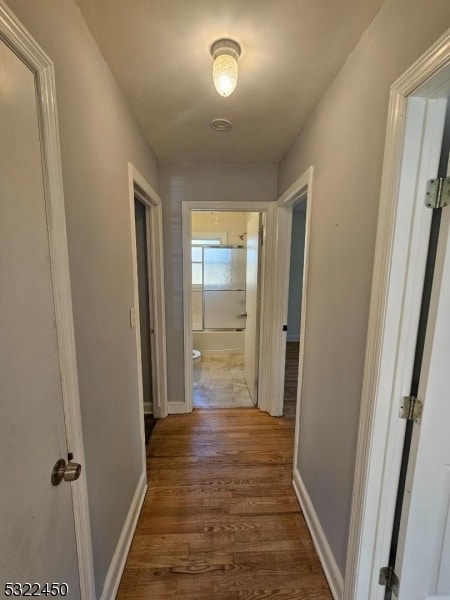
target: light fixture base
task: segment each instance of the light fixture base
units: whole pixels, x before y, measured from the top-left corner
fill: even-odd
[[[226,39],[220,39],[214,42],[211,47],[211,54],[215,60],[216,56],[224,55],[228,55],[233,56],[236,60],[240,57],[241,53],[241,48],[239,44],[233,40],[224,38]]]

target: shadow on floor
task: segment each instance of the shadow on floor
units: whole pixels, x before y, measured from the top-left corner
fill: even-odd
[[[150,414],[144,414],[145,439],[145,443],[147,447],[150,440],[151,435],[156,423],[156,419]]]

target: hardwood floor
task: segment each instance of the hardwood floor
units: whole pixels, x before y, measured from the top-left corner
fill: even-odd
[[[149,489],[130,551],[117,598],[121,600],[264,600],[331,600],[331,595],[292,487],[292,459],[294,424],[293,418],[273,418],[255,409],[201,409],[187,415],[172,415],[156,424],[148,449],[148,471]]]
[[[298,374],[299,350],[299,342],[286,342],[285,375],[284,398],[284,416],[287,418],[295,419],[297,396]]]

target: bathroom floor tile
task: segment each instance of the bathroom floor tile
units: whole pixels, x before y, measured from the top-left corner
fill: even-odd
[[[244,355],[237,354],[233,354],[231,355],[230,356],[230,363],[232,367],[244,367]]]
[[[220,394],[209,400],[208,404],[208,408],[232,408],[238,406],[236,402],[233,394]]]
[[[194,400],[194,407],[197,408],[209,408],[209,401],[208,399],[203,397],[204,396],[199,396],[195,393]]]
[[[240,379],[244,380],[244,369],[240,367],[231,367],[231,372],[232,378],[236,380],[240,380]]]
[[[234,383],[234,393],[236,401],[240,406],[251,407],[253,406],[248,389],[246,384]]]
[[[253,407],[244,377],[244,355],[207,353],[202,353],[201,360],[194,362],[193,376],[194,382],[194,393],[193,397],[194,407],[201,408],[209,407],[216,408]]]
[[[227,393],[234,394],[234,389],[233,382],[231,378],[220,378],[216,379],[211,376],[209,383],[209,389],[210,397],[217,393]]]

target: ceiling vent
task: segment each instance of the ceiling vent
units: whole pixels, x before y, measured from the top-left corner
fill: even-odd
[[[214,119],[210,122],[210,126],[213,130],[221,132],[225,132],[230,130],[232,128],[232,124],[229,120],[225,119],[223,119],[217,118],[219,119]]]

